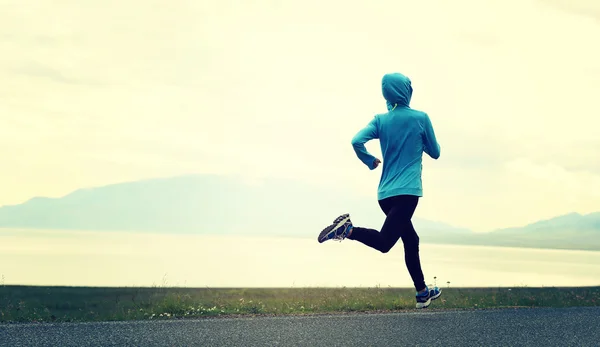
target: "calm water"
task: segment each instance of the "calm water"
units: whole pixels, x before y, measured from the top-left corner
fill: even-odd
[[[49,231],[21,231],[0,230],[0,276],[4,275],[4,284],[102,286],[134,286],[171,285],[195,287],[269,287],[356,286],[371,287],[376,285],[410,287],[411,282],[403,260],[403,250],[400,242],[389,254],[382,254],[356,242],[349,241],[320,244],[311,239],[221,237],[207,236]],[[549,250],[422,244],[421,255],[424,271],[428,284],[437,276],[438,285],[460,287],[469,286],[577,286],[600,285],[600,252]]]

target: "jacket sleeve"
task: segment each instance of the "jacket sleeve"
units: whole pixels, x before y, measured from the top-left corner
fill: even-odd
[[[373,139],[378,138],[378,118],[374,117],[370,122],[353,137],[351,142],[354,150],[357,156],[370,170],[374,170],[374,162],[376,158],[368,152],[365,146],[365,143]]]
[[[431,158],[436,159],[440,158],[441,150],[440,146],[437,141],[435,133],[429,116],[426,113],[425,116],[423,126],[424,133],[423,134],[424,148],[424,152],[428,154]]]

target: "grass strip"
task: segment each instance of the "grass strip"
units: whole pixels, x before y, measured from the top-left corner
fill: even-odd
[[[229,288],[133,287],[59,287],[37,286],[0,286],[0,322],[76,322],[166,319],[266,315],[291,315],[359,312],[387,312],[415,310],[414,290],[409,288],[374,287],[369,288]],[[571,307],[600,305],[600,287],[515,287],[511,288],[442,288],[444,294],[429,307],[437,309],[476,309],[526,307]]]

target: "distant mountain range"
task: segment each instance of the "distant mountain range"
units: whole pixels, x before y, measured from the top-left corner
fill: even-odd
[[[285,180],[272,180],[261,182],[248,182],[234,177],[203,175],[185,176],[129,182],[88,189],[81,189],[60,198],[34,198],[20,205],[5,206],[0,208],[0,228],[71,229],[84,230],[160,232],[271,236],[287,236],[316,238],[318,232],[340,214],[348,212],[357,217],[360,225],[380,229],[384,216],[375,201],[356,196],[346,191],[338,191]],[[482,234],[443,223],[416,218],[413,221],[423,243],[429,243],[596,250],[600,250],[600,212],[584,215],[574,213],[516,228],[504,229]]]

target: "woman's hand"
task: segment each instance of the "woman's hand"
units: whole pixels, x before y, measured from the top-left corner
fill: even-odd
[[[376,158],[374,161],[374,164],[373,162],[374,169],[378,167],[381,162],[380,160]]]

